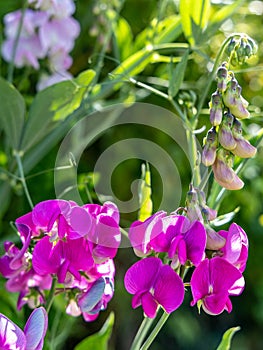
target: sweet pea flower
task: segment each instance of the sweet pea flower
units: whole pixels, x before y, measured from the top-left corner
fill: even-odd
[[[49,200],[38,203],[31,212],[17,219],[16,222],[18,224],[22,223],[29,226],[33,235],[39,235],[40,233],[44,233],[50,236],[52,242],[58,239],[65,239],[63,238],[76,239],[85,236],[91,228],[91,217],[87,211],[81,207],[78,206],[75,202],[56,199],[54,200]]]
[[[29,4],[31,4],[37,9],[41,9],[42,11],[46,11],[49,15],[54,17],[57,18],[65,18],[71,16],[75,11],[75,5],[73,1],[71,0],[62,0],[64,1],[58,0],[28,0]]]
[[[201,262],[194,271],[190,283],[193,297],[193,301],[191,302],[191,306],[195,306],[196,302],[200,310],[201,305],[205,312],[211,315],[217,315],[221,313],[225,310],[229,313],[232,311],[232,305],[229,296],[234,295],[238,295],[242,293],[245,284],[244,279],[240,271],[226,260],[219,257],[215,257],[211,259],[206,259]]]
[[[167,252],[169,257],[172,261],[172,267],[175,268],[180,264],[184,265],[188,259],[193,265],[197,266],[204,258],[207,237],[205,228],[201,222],[197,221],[191,222],[187,217],[179,215],[171,215],[161,219],[162,223],[163,229],[159,235],[152,239],[151,245],[156,252]]]
[[[136,308],[141,305],[146,316],[153,319],[156,315],[159,304],[168,314],[174,311],[182,304],[184,297],[184,286],[182,280],[174,270],[168,265],[164,265],[160,259],[155,257],[147,257],[137,262],[129,268],[125,275],[124,280],[125,288],[129,293],[134,295],[132,299],[132,307]]]
[[[92,267],[94,262],[89,250],[87,241],[83,238],[65,241],[60,240],[55,244],[51,242],[48,236],[45,236],[36,244],[33,252],[32,263],[34,269],[39,275],[54,274],[58,275],[58,282],[62,283],[65,281],[67,273],[69,273],[79,280],[81,279],[80,271],[85,271]]]
[[[16,350],[41,350],[43,347],[44,339],[47,329],[48,319],[47,314],[44,308],[40,307],[32,312],[26,323],[25,327],[23,331],[14,323],[4,315],[0,313],[0,348],[4,350],[8,350],[12,349]]]
[[[68,17],[70,18],[57,19],[53,19],[43,24],[39,29],[39,36],[41,44],[43,48],[47,53],[49,49],[50,50],[54,51],[62,48],[68,52],[72,50],[74,46],[74,41],[80,33],[80,27],[78,22],[74,18]]]
[[[93,258],[95,263],[98,264],[105,262],[106,260],[114,258],[116,254],[121,241],[121,234],[119,226],[119,212],[117,207],[114,203],[110,202],[105,202],[102,206],[95,204],[88,204],[81,207],[86,210],[92,217],[92,227],[87,236],[91,252]]]
[[[225,238],[226,242],[224,246],[220,250],[220,256],[225,259],[236,267],[243,273],[245,269],[248,256],[248,245],[249,245],[247,236],[244,230],[240,226],[233,222],[230,226],[228,231],[222,230],[217,233],[222,237]]]
[[[151,240],[156,237],[162,232],[162,223],[160,219],[166,216],[166,212],[161,211],[156,213],[148,218],[143,222],[138,220],[132,223],[129,230],[129,239],[133,247],[135,254],[140,257],[146,256],[152,252]]]

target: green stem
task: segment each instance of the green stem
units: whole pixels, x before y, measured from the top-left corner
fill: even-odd
[[[154,319],[152,318],[144,317],[143,321],[142,322],[131,346],[130,350],[139,350],[147,332],[151,325]]]
[[[11,60],[8,67],[7,81],[10,83],[14,82],[13,81],[14,68],[14,64],[17,48],[21,32],[23,24],[25,13],[27,6],[27,1],[24,1],[24,3],[21,12],[21,16],[18,27],[14,42],[14,45],[12,51]]]
[[[34,206],[29,192],[25,178],[24,173],[23,167],[20,154],[15,149],[14,151],[14,155],[16,159],[18,167],[18,169],[20,176],[20,180],[22,184],[26,197],[31,208],[32,210]]]
[[[56,277],[53,277],[51,288],[47,298],[46,305],[46,310],[48,314],[50,310],[55,296],[55,290],[57,281]]]
[[[141,350],[147,350],[150,346],[156,337],[167,320],[170,314],[163,312],[163,314],[156,325],[151,333],[143,345],[140,349]]]
[[[196,143],[196,139],[195,135],[192,130],[187,129],[186,132],[187,139],[188,145],[189,157],[191,162],[192,172],[192,183],[194,186],[195,187],[199,186],[199,185],[201,181],[200,168],[199,164],[200,162],[198,158],[198,152]]]

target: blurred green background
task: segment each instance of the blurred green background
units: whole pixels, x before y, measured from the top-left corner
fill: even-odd
[[[150,349],[205,350],[215,349],[219,342],[224,331],[230,327],[241,326],[241,331],[234,336],[232,350],[263,350],[263,271],[262,267],[263,253],[263,149],[261,145],[255,158],[248,161],[242,173],[245,186],[241,191],[226,192],[218,214],[226,213],[240,207],[234,219],[247,232],[250,243],[248,266],[245,272],[246,288],[241,296],[232,298],[233,304],[233,313],[213,317],[190,307],[191,293],[187,290],[185,300],[180,309],[173,313]],[[200,43],[188,63],[184,81],[176,97],[179,102],[188,106],[195,106],[205,85],[213,61],[225,38],[235,32],[244,32],[253,38],[258,44],[258,55],[245,64],[234,69],[244,97],[250,102],[250,110],[253,118],[243,123],[243,130],[252,135],[262,126],[263,92],[263,1],[218,1],[211,1],[213,14],[230,4],[239,3],[238,7],[219,27],[208,33],[207,39]],[[75,319],[64,315],[62,301],[58,300],[51,313],[50,322],[55,324],[57,317],[61,322],[56,326],[59,337],[57,349],[72,349],[82,339],[101,328],[110,311],[115,311],[115,323],[110,343],[111,349],[128,349],[142,318],[142,309],[131,310],[131,296],[124,290],[123,277],[128,267],[137,259],[130,248],[119,250],[116,260],[116,289],[114,299],[109,303],[107,311],[101,312],[99,319],[92,323],[85,323],[81,318]],[[116,39],[109,40],[106,50],[100,80],[106,79],[111,71],[125,58],[146,44],[146,37],[139,40],[140,34],[147,27],[154,28],[154,19],[167,17],[179,13],[179,0],[125,0],[121,7],[120,14],[129,24],[130,34],[124,35],[122,42],[116,43]],[[74,62],[70,70],[74,76],[87,68],[96,68],[111,23],[105,14],[109,8],[114,10],[120,6],[119,0],[103,1],[77,0],[75,18],[80,22],[81,32],[72,54]],[[78,168],[80,184],[92,172],[97,159],[104,150],[119,139],[133,137],[147,138],[159,144],[175,159],[182,182],[182,198],[181,205],[183,205],[191,177],[190,168],[181,149],[162,133],[142,127],[139,137],[136,127],[114,128],[101,135],[83,154]],[[37,176],[31,176],[54,166],[60,140],[28,174],[28,184],[34,203],[55,197],[53,170]],[[15,239],[15,233],[9,223],[30,210],[20,183],[12,182],[12,192],[1,197],[2,215],[0,226],[0,241]],[[119,90],[111,93],[98,103],[102,106],[124,101],[136,101],[145,102],[171,109],[166,100],[128,82]],[[130,186],[133,181],[140,178],[141,164],[140,160],[132,160],[122,163],[115,172],[112,182],[116,197],[122,200],[127,200],[131,197]],[[150,63],[137,77],[138,81],[150,84],[159,90],[166,92],[169,80],[168,62]],[[15,305],[17,296],[6,293],[4,289],[5,280],[0,278],[0,302],[1,312],[5,313],[22,325],[23,313],[30,314],[27,309],[20,313],[16,312]],[[16,69],[14,85],[19,86],[29,105],[35,92],[37,73],[33,72],[25,79],[23,69]],[[153,200],[156,209],[162,195],[160,178],[156,170],[152,167]],[[15,0],[1,1],[0,7],[1,29],[4,14],[20,8],[22,2]],[[213,83],[204,105],[198,126],[209,128],[208,105],[211,93],[216,89]],[[1,132],[0,159],[1,167],[7,164],[4,136]],[[136,219],[136,213],[122,215],[122,223],[124,227]],[[92,181],[88,181],[87,186],[80,186],[83,202],[88,200],[85,190],[88,185],[92,195]],[[1,62],[1,76],[6,77],[7,67],[6,62]],[[175,42],[185,43],[186,39],[182,32]],[[196,135],[201,145],[206,130]],[[99,174],[99,181],[103,181],[103,174]],[[67,337],[66,347],[63,342]]]

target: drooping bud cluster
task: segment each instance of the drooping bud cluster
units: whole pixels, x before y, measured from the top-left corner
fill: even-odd
[[[228,69],[228,63],[224,62],[217,70],[217,90],[213,93],[209,104],[210,110],[210,120],[212,127],[208,132],[204,140],[204,145],[202,155],[202,163],[206,166],[212,166],[215,179],[221,186],[231,190],[241,189],[244,184],[237,175],[232,168],[233,164],[234,156],[245,158],[253,157],[256,153],[257,149],[251,145],[249,141],[242,136],[242,125],[240,120],[250,117],[248,109],[248,102],[242,97],[241,93],[242,89],[235,77],[234,73]],[[252,39],[242,36],[239,41],[232,39],[229,45],[228,52],[231,48],[230,63],[234,58],[240,63],[252,55],[256,52],[256,45]]]
[[[234,66],[238,64],[242,64],[246,61],[245,60],[256,54],[258,48],[257,45],[253,39],[246,35],[242,34],[240,35],[236,35],[236,37],[233,37],[229,43],[226,51],[228,55],[230,58],[230,63]]]

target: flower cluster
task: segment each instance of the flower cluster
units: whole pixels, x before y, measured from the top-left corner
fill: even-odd
[[[210,120],[212,127],[208,132],[204,140],[204,146],[202,154],[202,161],[204,165],[212,167],[216,181],[222,186],[230,190],[234,190],[241,189],[244,185],[243,181],[239,178],[232,168],[234,157],[248,158],[253,157],[256,153],[256,148],[246,139],[242,135],[242,125],[240,120],[247,118],[251,115],[248,110],[248,102],[242,97],[241,92],[242,89],[235,77],[234,72],[228,69],[228,65],[225,61],[217,71],[217,90],[212,94],[210,104]],[[240,62],[242,57],[245,59],[255,53],[256,47],[251,38],[242,37],[240,41],[231,40],[229,46],[232,47],[234,41],[235,45],[233,51],[230,57],[230,61],[235,58]],[[253,43],[253,49],[251,46]]]
[[[198,219],[197,212],[192,209],[185,215],[179,215],[175,212],[168,215],[162,211],[158,212],[142,222],[138,220],[132,224],[128,235],[136,255],[144,258],[130,267],[125,276],[124,283],[128,292],[134,295],[132,301],[133,309],[141,305],[147,317],[155,317],[159,304],[168,313],[172,312],[180,306],[184,298],[183,272],[190,267],[195,267],[190,282],[191,289],[193,297],[192,306],[196,304],[210,314],[214,315],[221,314],[224,310],[231,312],[232,306],[229,296],[238,295],[243,291],[245,283],[242,274],[245,268],[248,255],[248,239],[242,228],[235,223],[231,224],[228,231],[223,230],[216,232],[210,227],[205,225],[201,215]],[[205,208],[205,216],[213,218],[216,213],[204,206],[200,212]],[[196,194],[196,190],[192,190],[191,194]],[[195,200],[196,208],[199,204]]]
[[[57,0],[29,0],[28,3],[32,5],[32,8],[28,8],[24,11],[18,10],[7,14],[4,18],[4,28],[6,39],[3,43],[2,48],[2,56],[8,62],[14,61],[14,65],[18,67],[31,66],[37,70],[41,67],[39,60],[47,58],[48,68],[49,73],[42,76],[38,85],[38,89],[40,90],[54,83],[72,77],[66,70],[72,65],[72,58],[68,55],[74,46],[74,42],[80,31],[79,23],[71,16],[75,10],[75,6],[72,0],[61,1]],[[16,39],[20,29],[20,32],[17,44]]]
[[[32,312],[25,325],[24,332],[15,324],[4,315],[0,313],[0,348],[4,350],[14,349],[27,350],[41,350],[43,347],[44,339],[47,329],[48,319],[46,310],[42,307],[36,309]]]
[[[56,200],[47,200],[36,205],[32,211],[16,220],[16,226],[23,246],[19,249],[11,242],[5,242],[5,254],[0,259],[0,273],[8,279],[6,287],[9,292],[19,292],[17,307],[19,309],[26,303],[33,308],[46,302],[46,294],[55,279],[58,283],[56,293],[65,292],[68,300],[67,313],[74,315],[83,314],[84,319],[88,321],[96,318],[101,310],[105,309],[108,302],[113,297],[115,268],[113,261],[120,243],[121,237],[119,226],[119,213],[117,207],[112,202],[107,202],[102,206],[95,204],[88,204],[81,207],[72,201]]]

